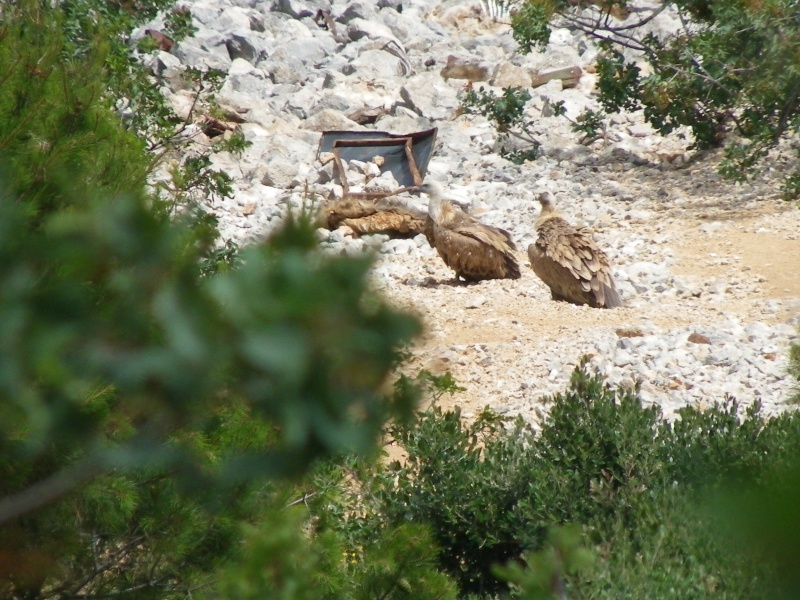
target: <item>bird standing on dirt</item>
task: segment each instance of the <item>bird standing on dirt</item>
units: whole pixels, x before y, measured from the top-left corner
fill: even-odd
[[[575,229],[555,210],[552,193],[544,192],[539,197],[542,209],[535,226],[538,236],[538,240],[527,248],[533,272],[550,288],[553,300],[562,300],[580,305],[584,304],[597,308],[612,308],[622,306],[621,300],[617,291],[606,254],[597,247],[590,232],[586,228]]]
[[[469,282],[489,279],[520,278],[519,266],[513,253],[516,249],[515,245],[507,231],[486,225],[461,210],[443,196],[442,188],[434,181],[418,187],[416,191],[425,193],[429,196],[428,221],[426,232],[429,241],[436,250],[447,266],[454,270],[457,276]]]

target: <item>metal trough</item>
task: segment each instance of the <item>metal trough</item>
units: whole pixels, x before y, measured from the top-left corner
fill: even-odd
[[[438,129],[434,128],[429,130],[401,135],[377,131],[324,131],[318,147],[317,158],[323,153],[332,153],[345,196],[368,198],[380,198],[398,193],[410,187],[421,185],[427,171],[428,163],[432,154]],[[385,162],[380,166],[381,174],[389,170],[401,187],[391,192],[360,192],[350,193],[349,187],[342,161],[358,160],[369,163],[375,156],[382,156]]]

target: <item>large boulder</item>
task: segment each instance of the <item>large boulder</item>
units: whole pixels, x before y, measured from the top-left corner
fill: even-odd
[[[349,4],[345,10],[334,19],[338,23],[346,24],[355,19],[372,20],[376,15],[376,8],[372,1],[364,2],[357,1]]]
[[[359,18],[355,18],[348,23],[347,34],[351,41],[356,41],[363,38],[376,39],[391,40],[397,43],[401,49],[402,45],[397,39],[390,28],[377,21],[369,21]]]
[[[285,47],[281,46],[276,49],[267,59],[258,63],[257,66],[267,72],[272,80],[277,84],[299,84],[307,81],[310,75],[308,70],[301,59],[291,55]]]
[[[331,4],[326,0],[277,0],[276,10],[287,14],[296,19],[300,19],[306,17],[314,17],[319,10],[331,11]]]
[[[212,68],[227,71],[231,64],[231,59],[226,45],[227,37],[213,32],[199,32],[193,37],[187,38],[176,44],[171,51],[184,65],[191,65],[197,68]]]
[[[366,80],[383,79],[383,78],[400,76],[405,73],[405,69],[403,61],[396,56],[387,52],[380,50],[374,49],[363,52],[354,60],[349,63],[343,68],[342,72],[347,75],[357,75]]]
[[[237,33],[232,33],[226,42],[226,46],[231,60],[242,59],[254,65],[260,56],[260,50],[257,43],[254,42],[252,35]]]
[[[288,188],[298,175],[299,170],[296,162],[284,156],[277,155],[269,158],[264,165],[264,173],[261,179],[261,183],[267,186],[279,188]]]
[[[436,43],[444,40],[444,35],[433,30],[422,20],[394,10],[381,10],[379,14],[380,19],[405,46],[408,49],[426,50]]]
[[[181,66],[180,59],[176,56],[162,50],[157,52],[155,55],[146,57],[143,62],[151,69],[154,74],[162,76],[169,70],[178,70]]]
[[[319,99],[310,109],[309,114],[313,115],[322,110],[329,109],[344,113],[357,107],[356,103],[349,98],[335,93],[325,92]]]
[[[311,30],[304,22],[293,19],[287,15],[282,13],[269,13],[264,16],[264,21],[265,35],[271,36],[282,42],[307,39],[314,37]]]
[[[303,121],[301,127],[304,129],[317,132],[330,131],[365,130],[364,127],[344,116],[341,112],[331,109],[322,109],[310,117]]]
[[[255,67],[243,58],[237,58],[233,60],[226,79],[225,87],[231,91],[246,94],[257,97],[263,97],[269,95],[268,90],[273,87],[273,83],[269,79],[268,75],[261,69]]]
[[[288,41],[280,46],[285,49],[287,55],[299,60],[304,64],[312,67],[321,62],[328,56],[336,52],[336,43],[331,37],[323,36],[314,37]]]
[[[400,89],[400,95],[406,105],[420,115],[429,119],[435,120],[452,118],[460,103],[457,97],[457,91],[442,79],[438,72],[425,72],[408,78],[406,82]]]
[[[509,62],[503,61],[496,66],[490,83],[494,86],[502,88],[515,87],[527,88],[531,86],[531,77],[527,69],[516,66]]]
[[[263,185],[280,188],[287,188],[296,185],[301,174],[309,170],[311,165],[315,159],[315,146],[297,136],[297,129],[293,127],[292,136],[282,132],[291,127],[287,123],[276,122],[274,126],[266,131],[267,135],[249,138],[253,143],[252,150],[256,156],[260,154],[262,158],[262,164],[259,169],[261,174],[260,180]]]

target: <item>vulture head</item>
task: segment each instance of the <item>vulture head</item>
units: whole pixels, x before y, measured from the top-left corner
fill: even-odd
[[[563,216],[556,210],[554,196],[550,191],[546,191],[538,195],[538,200],[541,206],[541,211],[536,221],[535,227],[538,228],[538,226],[546,220],[555,217]]]
[[[416,193],[425,193],[429,197],[428,213],[433,220],[437,222],[441,222],[441,215],[443,207],[444,193],[444,188],[437,182],[431,181],[411,189]]]
[[[548,191],[545,191],[538,196],[538,199],[541,205],[542,209],[542,213],[553,212],[555,209],[554,197],[552,193]]]

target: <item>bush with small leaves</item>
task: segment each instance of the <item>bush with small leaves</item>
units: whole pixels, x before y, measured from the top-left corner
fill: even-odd
[[[3,358],[0,380],[0,596],[11,599],[105,597],[184,598],[207,586],[212,571],[237,550],[240,521],[256,521],[264,508],[267,482],[304,473],[318,457],[372,451],[387,418],[408,416],[415,400],[410,390],[386,397],[381,388],[399,360],[400,350],[419,330],[417,319],[390,308],[368,285],[370,258],[322,257],[315,252],[314,229],[307,217],[292,218],[266,243],[237,254],[234,246],[218,248],[215,220],[209,213],[189,209],[174,217],[145,187],[152,160],[140,139],[115,115],[105,91],[109,72],[102,45],[81,44],[71,10],[83,9],[91,22],[89,1],[52,6],[25,0],[3,7],[0,68],[6,78],[0,100],[0,348]],[[191,173],[208,192],[225,193],[225,178],[203,183],[198,174],[207,164],[201,159]],[[99,2],[98,10],[119,10]]]
[[[785,468],[800,461],[800,415],[793,413],[770,420],[763,419],[757,405],[741,415],[733,402],[710,405],[705,411],[685,408],[677,422],[666,421],[656,407],[645,407],[634,391],[612,389],[582,367],[574,372],[569,390],[553,397],[550,411],[538,434],[523,423],[483,411],[468,425],[457,411],[445,411],[435,406],[423,413],[415,424],[393,428],[392,435],[408,456],[375,476],[366,476],[358,496],[364,498],[358,527],[369,533],[381,524],[421,523],[428,526],[439,548],[439,567],[459,583],[462,594],[481,599],[508,592],[509,581],[531,597],[552,597],[552,588],[542,591],[541,569],[557,575],[558,588],[573,598],[710,598],[722,594],[730,598],[781,597],[781,580],[773,578],[775,563],[764,556],[754,561],[732,550],[719,535],[720,518],[709,518],[703,507],[709,492],[722,490],[728,481],[739,486],[775,482],[786,485]],[[595,562],[573,569],[531,558],[553,556],[547,533],[553,525],[581,525],[584,537],[563,547],[575,550],[582,547],[596,555]],[[517,561],[526,554],[540,574],[526,575],[516,567],[497,570],[497,566]]]
[[[540,144],[533,136],[530,123],[526,120],[524,112],[525,105],[531,98],[529,92],[521,88],[504,88],[501,95],[497,95],[481,86],[477,91],[469,83],[465,89],[461,102],[460,111],[467,114],[479,114],[488,118],[495,126],[499,134],[500,150],[500,155],[517,164],[521,164],[528,160],[535,160],[539,155]],[[513,142],[521,143],[523,147],[514,147]]]
[[[645,120],[663,135],[682,127],[691,129],[697,149],[725,146],[725,157],[719,168],[724,176],[741,181],[755,174],[758,161],[785,139],[794,137],[800,125],[800,59],[795,49],[800,41],[800,28],[795,0],[756,2],[716,0],[660,0],[634,12],[629,10],[627,0],[579,2],[572,0],[528,0],[512,19],[513,33],[523,52],[548,44],[551,26],[587,33],[598,41],[601,51],[597,64],[599,101],[606,113],[643,108]],[[683,26],[670,34],[653,35],[638,27],[652,21],[667,7],[676,12]],[[797,169],[788,165],[784,196],[798,198]],[[648,65],[646,73],[639,68],[641,62]]]
[[[792,377],[797,380],[798,384],[800,384],[800,343],[795,343],[790,346],[789,363],[789,372]],[[795,401],[800,403],[800,389],[795,396]]]

